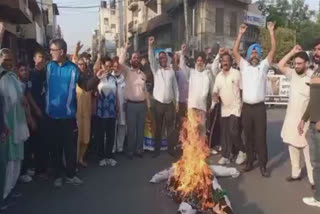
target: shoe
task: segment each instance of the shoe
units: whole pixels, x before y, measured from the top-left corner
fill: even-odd
[[[152,156],[152,158],[156,158],[160,156],[160,152],[159,151],[155,151]]]
[[[0,206],[0,213],[1,213],[7,210],[9,206],[5,204],[1,205]]]
[[[245,168],[244,167],[243,172],[249,172],[253,170],[253,165],[251,164],[247,164]]]
[[[212,148],[210,153],[214,155],[217,155],[219,152],[217,150],[213,149]]]
[[[313,197],[305,197],[304,199],[303,197],[303,202],[307,205],[311,206],[320,207],[320,201],[318,201]]]
[[[19,181],[23,183],[28,183],[32,182],[33,178],[32,180],[32,177],[27,174],[25,175],[23,175],[19,177]]]
[[[270,173],[267,171],[266,167],[260,167],[260,171],[262,176],[265,177],[270,177]]]
[[[88,163],[84,162],[86,161],[80,160],[78,161],[80,162],[78,162],[81,167],[86,168],[88,167]]]
[[[33,169],[28,169],[27,172],[28,175],[32,177],[35,176],[35,170]]]
[[[55,179],[54,183],[54,187],[59,188],[61,188],[63,185],[63,179],[62,178],[58,178],[56,179]]]
[[[129,160],[133,160],[133,155],[131,154],[126,154],[127,159]]]
[[[230,164],[230,160],[226,158],[222,157],[218,162],[219,165],[223,165]]]
[[[66,178],[66,182],[67,184],[71,184],[77,186],[83,184],[83,181],[79,178],[75,176],[72,178]]]
[[[177,154],[175,150],[169,151],[168,149],[168,154],[173,157],[176,157],[177,155]]]
[[[106,159],[104,159],[100,161],[99,164],[100,167],[107,166],[107,164]]]
[[[18,192],[13,192],[15,193],[10,194],[10,198],[16,199],[22,197],[23,196],[22,193]]]
[[[106,165],[115,166],[117,165],[117,161],[111,158],[109,160],[108,158],[106,162],[108,164]]]
[[[241,151],[240,151],[237,157],[236,162],[237,165],[241,165],[247,160],[247,156],[246,153],[245,153]]]
[[[45,173],[39,173],[41,174],[36,174],[35,177],[36,180],[39,181],[37,180],[42,181],[48,181],[49,180],[49,176]]]
[[[299,176],[295,178],[291,176],[290,176],[286,178],[287,183],[288,182],[300,181],[303,179],[301,178],[303,177]]]
[[[134,156],[138,157],[142,159],[143,157],[143,156],[142,152],[138,152],[134,153]]]

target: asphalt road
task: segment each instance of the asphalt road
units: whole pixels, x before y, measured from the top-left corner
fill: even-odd
[[[98,167],[96,161],[92,161],[89,168],[81,170],[79,175],[85,181],[84,185],[77,187],[66,185],[61,189],[54,189],[51,182],[44,182],[18,185],[17,189],[24,195],[15,201],[15,205],[10,208],[5,214],[128,214],[175,214],[178,207],[166,194],[164,190],[164,183],[151,185],[148,181],[155,173],[171,165],[174,160],[164,152],[158,159],[152,159],[148,152],[143,159],[136,159],[129,161],[123,157],[118,157],[119,165],[113,168],[109,167],[103,168]],[[238,178],[219,178],[220,183],[227,191],[235,213],[240,214],[313,214],[320,213],[320,209],[307,207],[302,202],[302,197],[313,195],[306,177],[300,182],[288,183],[284,180],[290,173],[290,166],[287,148],[281,141],[280,135],[285,109],[270,109],[268,113],[268,141],[270,162],[268,167],[272,170],[271,178],[262,178],[258,169],[247,174],[243,174]],[[219,157],[215,156],[211,161],[215,164]]]

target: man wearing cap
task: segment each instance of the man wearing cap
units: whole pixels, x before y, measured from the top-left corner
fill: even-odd
[[[275,55],[276,47],[276,43],[274,33],[274,23],[268,22],[268,28],[271,39],[271,49],[266,59],[262,60],[262,53],[260,44],[254,44],[249,47],[247,54],[247,60],[242,58],[239,52],[239,48],[241,40],[247,28],[246,24],[241,25],[233,50],[236,62],[240,68],[243,86],[243,97],[242,120],[246,142],[247,156],[248,159],[246,167],[244,169],[245,173],[253,169],[254,155],[254,151],[257,152],[261,174],[264,177],[269,177],[269,174],[266,168],[268,159],[268,155],[266,137],[267,122],[266,111],[266,107],[264,103],[266,91],[267,73]]]

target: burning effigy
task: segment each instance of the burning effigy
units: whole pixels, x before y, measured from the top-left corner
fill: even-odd
[[[218,214],[231,214],[232,213],[231,205],[225,193],[221,188],[216,178],[215,173],[219,176],[230,176],[237,177],[240,175],[239,171],[234,168],[230,168],[219,166],[209,166],[206,161],[210,154],[210,152],[204,127],[205,119],[199,110],[189,110],[187,117],[183,123],[182,129],[180,132],[180,140],[182,143],[182,157],[170,168],[158,173],[151,179],[150,183],[157,183],[167,178],[167,189],[170,195],[176,202],[181,203],[178,211],[181,213],[193,213],[192,211],[205,213]],[[189,210],[189,212],[183,212],[183,210]]]

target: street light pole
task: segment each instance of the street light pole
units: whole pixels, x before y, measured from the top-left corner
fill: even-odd
[[[186,43],[188,47],[189,45],[189,34],[188,19],[188,0],[184,0],[184,10],[185,26],[185,33]]]

